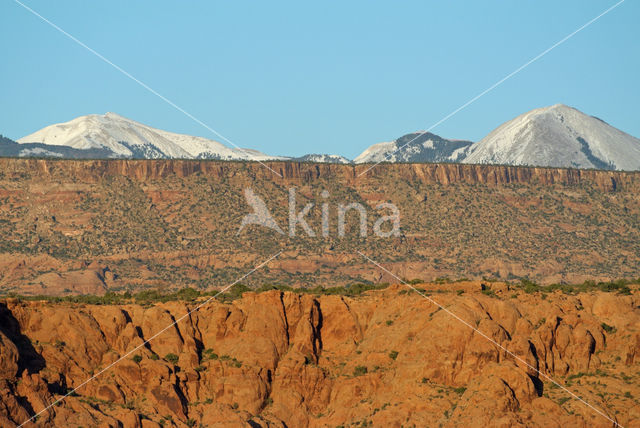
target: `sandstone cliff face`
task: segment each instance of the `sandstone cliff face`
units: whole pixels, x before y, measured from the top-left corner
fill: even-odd
[[[109,176],[124,176],[139,181],[154,180],[174,176],[182,178],[198,173],[213,177],[223,178],[239,170],[258,180],[272,180],[278,182],[300,183],[323,179],[341,180],[352,184],[390,175],[427,184],[450,184],[457,183],[498,185],[503,184],[525,184],[536,183],[544,185],[576,185],[582,183],[591,183],[596,187],[606,190],[615,190],[619,187],[640,186],[640,173],[539,167],[522,167],[491,165],[446,164],[380,164],[373,168],[369,165],[318,164],[287,162],[265,162],[267,166],[282,176],[277,175],[257,162],[233,162],[178,160],[69,160],[15,159],[5,158],[0,160],[0,169],[6,175],[31,174],[45,178],[72,175],[79,180],[91,182]]]
[[[353,298],[280,292],[248,293],[229,304],[212,301],[110,368],[111,364],[195,307],[195,303],[173,302],[152,305],[94,306],[6,300],[0,303],[0,425],[16,426],[75,387],[80,389],[39,417],[34,426],[246,426],[313,427],[371,423],[376,426],[613,426],[610,422],[551,383],[543,375],[550,375],[623,426],[640,425],[640,328],[640,301],[637,289],[625,296],[610,293],[550,294],[546,298],[509,289],[509,285],[492,284],[492,295],[481,294],[479,282],[424,286],[436,301],[521,358],[526,365],[423,298],[399,285]],[[83,385],[95,373],[98,377]]]

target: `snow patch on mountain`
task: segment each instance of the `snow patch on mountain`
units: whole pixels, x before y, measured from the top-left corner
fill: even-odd
[[[64,156],[60,153],[40,148],[28,148],[21,150],[18,154],[19,157],[52,157],[61,158]]]
[[[463,157],[472,142],[460,140],[449,140],[428,132],[423,131],[405,135],[392,142],[384,142],[375,144],[369,147],[354,159],[354,163],[400,162],[457,162]]]
[[[369,147],[354,159],[354,163],[379,162],[387,161],[388,162],[395,162],[395,151],[398,149],[395,141],[392,142],[383,142],[374,144]]]
[[[340,155],[322,154],[308,154],[303,156],[291,159],[300,162],[326,163],[348,164],[353,163],[348,159]]]

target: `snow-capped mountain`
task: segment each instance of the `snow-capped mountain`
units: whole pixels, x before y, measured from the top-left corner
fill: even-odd
[[[291,160],[301,162],[324,163],[348,164],[353,163],[348,159],[340,155],[318,154],[306,154],[306,155],[299,157],[291,159]]]
[[[113,113],[82,116],[65,123],[48,126],[15,142],[5,138],[0,141],[0,156],[76,158],[167,158],[241,160],[287,160],[299,162],[335,163],[420,162],[448,162],[630,170],[640,170],[640,140],[613,127],[601,120],[563,104],[533,110],[503,124],[477,143],[461,140],[449,140],[428,132],[409,133],[394,141],[373,144],[352,161],[339,155],[310,154],[295,158],[269,155],[250,149],[236,149],[206,138],[179,134],[153,128]]]
[[[533,110],[507,122],[497,128],[479,142],[472,145],[462,162],[468,163],[522,165],[628,170],[640,170],[640,140],[617,129],[599,119],[562,104]]]
[[[468,149],[473,143],[469,141],[455,140],[449,140],[428,132],[418,132],[405,135],[391,142],[378,143],[371,146],[354,159],[354,163],[399,162],[460,162],[464,157]]]
[[[65,123],[51,125],[19,139],[17,143],[38,143],[55,146],[64,146],[81,150],[102,150],[110,157],[139,158],[184,158],[238,160],[254,160],[287,159],[281,157],[269,156],[255,150],[230,148],[216,141],[204,138],[174,133],[153,128],[113,113],[107,113],[103,115],[92,115],[82,116]]]

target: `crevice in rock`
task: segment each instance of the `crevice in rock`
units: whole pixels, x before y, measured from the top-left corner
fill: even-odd
[[[36,350],[33,346],[31,341],[27,336],[22,333],[19,321],[15,318],[13,314],[3,302],[0,306],[0,331],[16,346],[18,353],[18,358],[17,362],[18,368],[16,377],[26,369],[29,374],[38,373],[46,366],[46,361]]]
[[[280,292],[279,295],[279,299],[283,316],[283,320],[285,325],[286,342],[287,348],[290,344],[290,342],[289,325],[288,320],[287,313],[284,301],[284,292]]]
[[[168,310],[167,312],[173,324],[173,328],[174,328],[182,344],[186,343],[178,327],[178,323],[177,323],[175,318]]]
[[[323,346],[322,341],[322,335],[323,317],[318,300],[314,299],[313,304],[311,315],[311,323],[313,334],[313,343],[312,343],[314,355],[317,363]],[[316,325],[314,325],[313,320],[313,310],[317,311],[318,320]]]
[[[538,397],[542,397],[543,396],[544,388],[544,383],[536,376],[528,375],[534,385],[534,387],[536,391]]]
[[[135,326],[135,329],[137,336],[143,340],[143,346],[148,350],[152,352],[150,344],[144,337],[144,335],[140,326]]]

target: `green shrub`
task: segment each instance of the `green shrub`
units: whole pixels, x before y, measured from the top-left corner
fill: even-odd
[[[242,294],[249,291],[254,291],[243,284],[235,284],[223,293],[216,296],[216,300],[217,299],[222,302],[230,302],[238,299],[242,297]]]
[[[175,364],[177,363],[179,359],[178,355],[177,355],[173,353],[169,353],[165,355],[164,359],[169,362],[173,364]]]
[[[365,374],[369,371],[368,370],[366,366],[356,366],[354,370],[354,376],[360,376]]]
[[[142,357],[139,355],[137,354],[133,356],[132,359],[136,364],[138,364],[142,361]]]
[[[583,376],[587,376],[590,374],[583,372],[577,372],[579,373],[569,375],[567,378],[567,380],[571,380],[583,377]]]
[[[396,351],[392,351],[389,353],[389,357],[394,360],[396,360],[397,356],[398,356],[398,352]]]
[[[617,330],[616,328],[607,324],[603,322],[602,324],[601,322],[601,327],[602,327],[604,331],[611,334],[616,332]]]
[[[520,287],[527,293],[533,293],[539,291],[540,291],[541,287],[537,284],[536,283],[525,278],[526,279],[521,279],[520,283]]]
[[[486,295],[492,297],[496,297],[496,295],[489,285],[482,284],[482,288],[481,292]]]
[[[217,354],[211,348],[207,348],[202,352],[202,356],[204,360],[216,360],[219,358]]]

